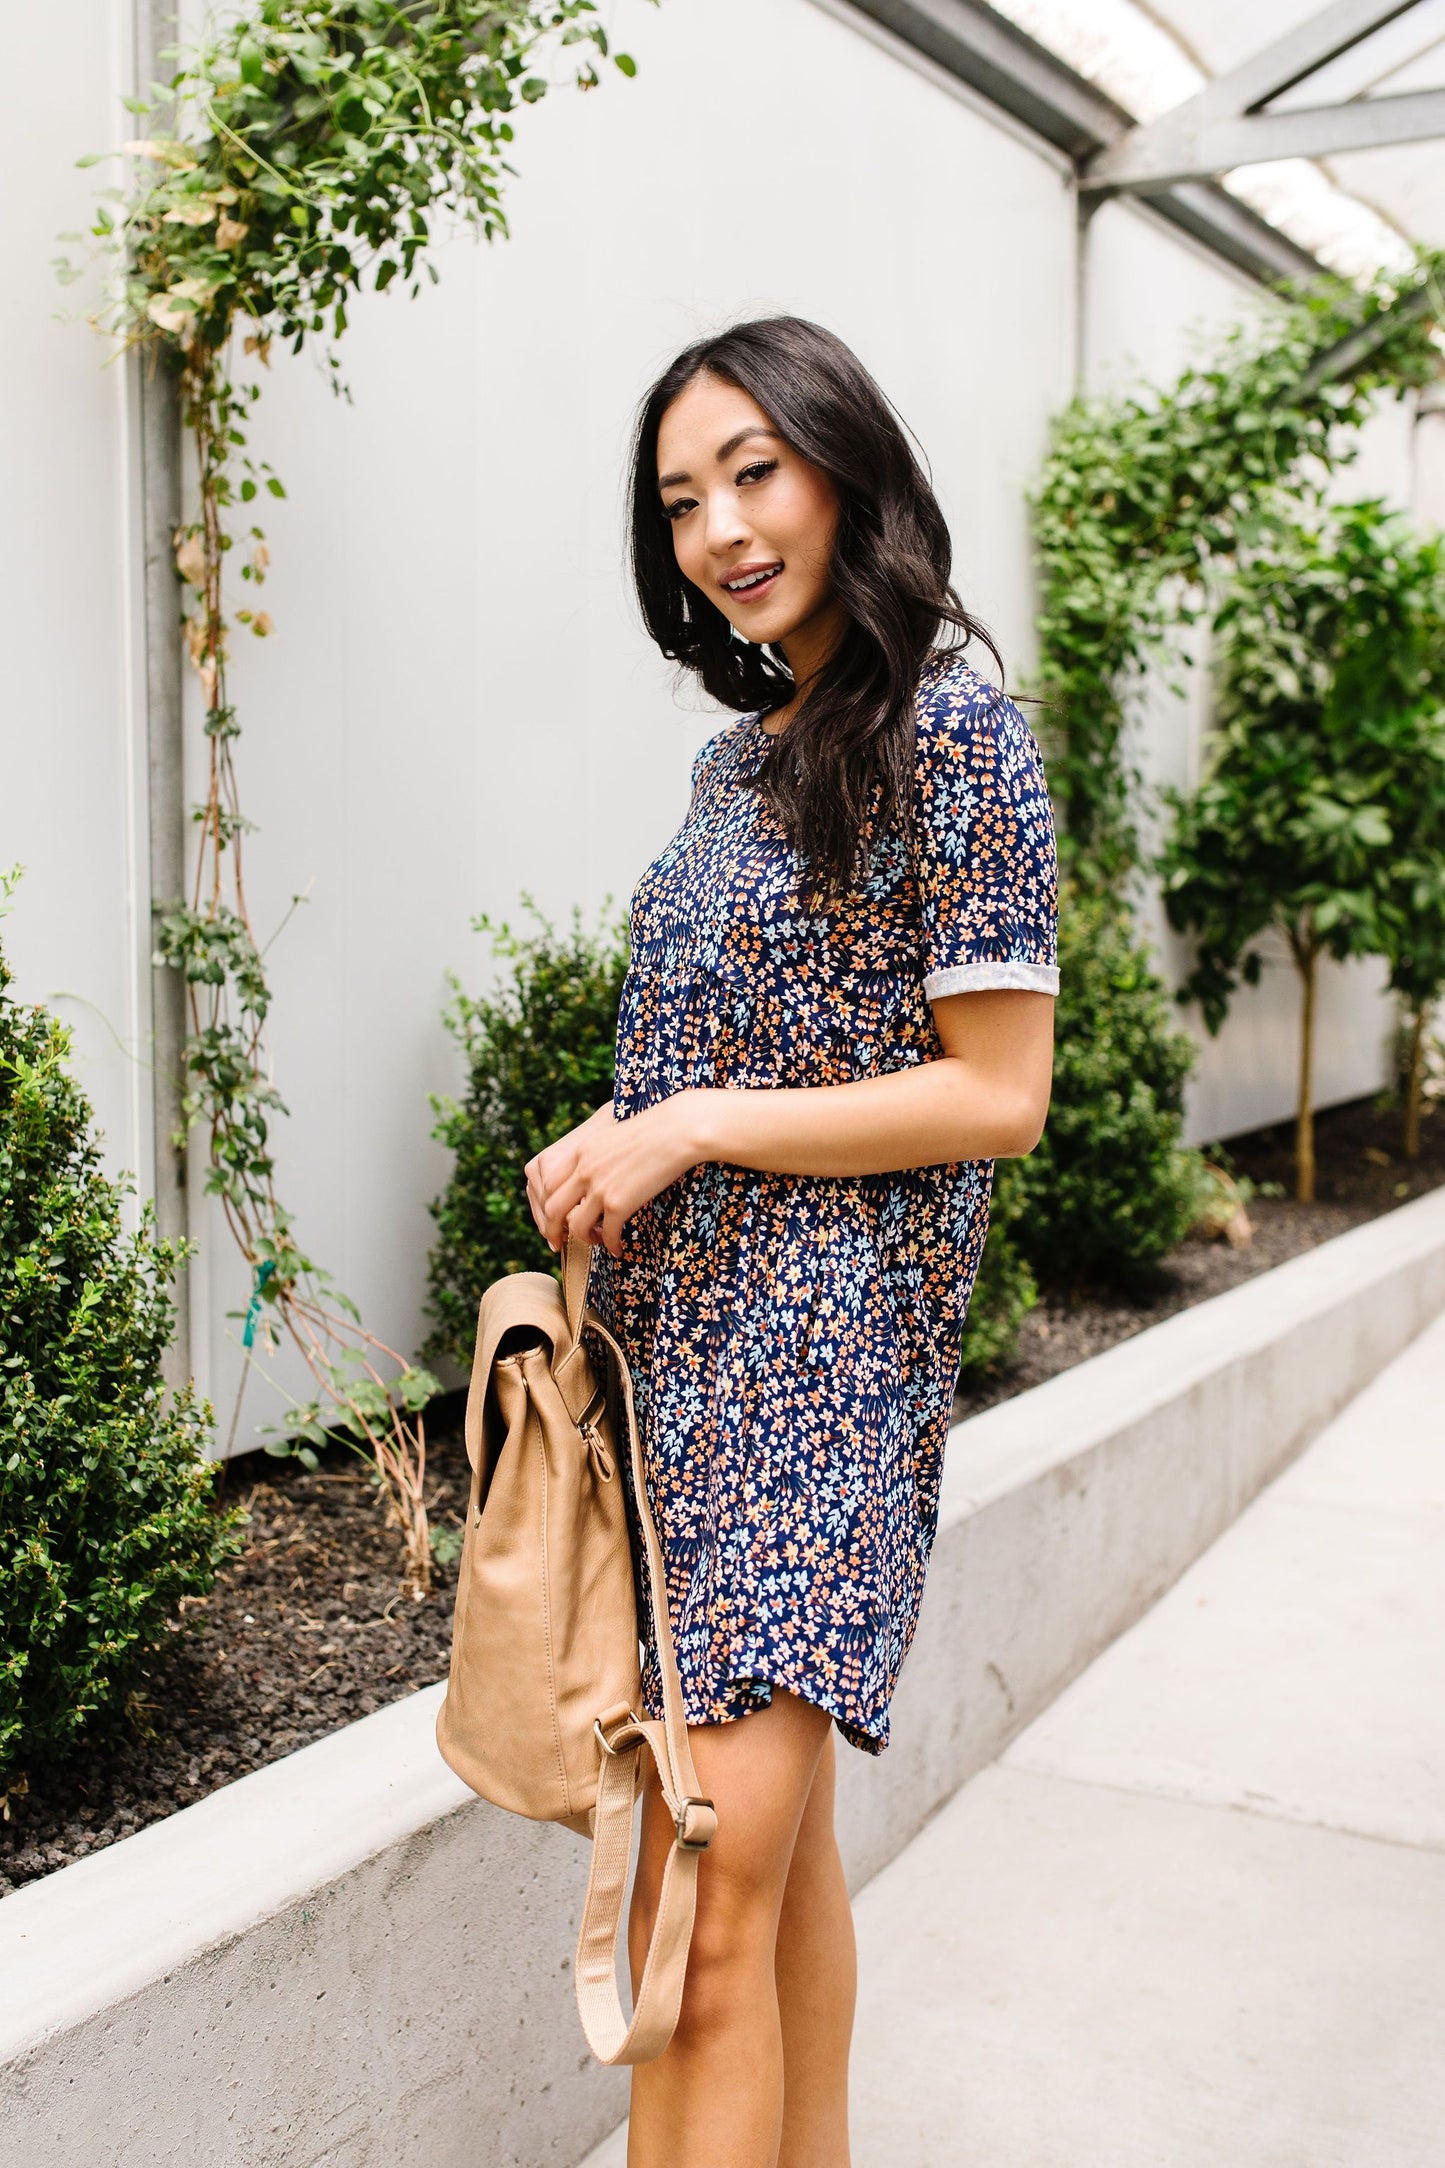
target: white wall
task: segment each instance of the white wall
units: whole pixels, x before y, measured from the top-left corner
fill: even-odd
[[[133,898],[145,892],[144,726],[137,699],[138,560],[132,532],[130,403],[123,369],[102,367],[108,350],[84,323],[100,297],[97,280],[62,288],[51,261],[66,250],[56,234],[88,226],[109,168],[76,170],[75,160],[128,134],[117,99],[130,84],[124,9],[96,0],[54,0],[54,5],[6,11],[5,60],[14,87],[0,154],[5,212],[0,222],[0,289],[6,297],[0,354],[0,563],[0,867],[22,862],[26,873],[0,933],[22,999],[48,1001],[74,1032],[74,1061],[108,1137],[110,1163],[150,1176],[150,1119],[144,1036],[148,1028],[148,927]]]
[[[1016,682],[1033,664],[1033,593],[1024,496],[1080,356],[1094,386],[1178,367],[1196,324],[1221,325],[1257,303],[1256,290],[1146,213],[1111,205],[1091,222],[1083,325],[1078,325],[1074,195],[1058,159],[824,0],[612,0],[608,26],[640,67],[585,97],[562,90],[519,118],[509,240],[489,248],[461,232],[438,251],[440,287],[361,300],[342,352],[355,403],[337,401],[311,358],[276,354],[253,433],[290,493],[266,504],[274,639],[237,638],[234,666],[250,898],[263,937],[302,888],[311,896],[271,951],[275,1075],[292,1117],[277,1125],[279,1187],[303,1241],[402,1351],[420,1342],[430,1200],[447,1174],[426,1099],[460,1080],[440,1019],[448,968],[479,984],[486,964],[470,915],[513,912],[525,888],[553,915],[627,896],[681,814],[691,751],[714,724],[643,640],[622,575],[623,462],[635,401],[682,342],[743,313],[784,308],[821,318],[857,346],[924,445],[955,534],[961,590],[998,635]],[[0,149],[9,320],[0,359],[8,405],[0,548],[9,673],[0,853],[32,868],[5,936],[27,994],[63,1000],[116,1164],[148,1168],[147,1031],[143,738],[135,692],[137,589],[130,402],[90,334],[52,322],[54,231],[82,223],[107,170],[75,171],[74,157],[129,135],[126,0],[57,0],[10,25],[12,66],[26,85]],[[1203,1059],[1193,1110],[1198,1135],[1285,1112],[1294,1059],[1287,1002],[1270,985]],[[245,1278],[197,1179],[194,1364],[229,1424]],[[1324,1095],[1366,1088],[1377,1076],[1378,1003],[1341,982],[1324,1005]],[[1201,720],[1198,692],[1189,722],[1160,705],[1143,726],[1155,774],[1189,765]],[[241,1430],[277,1412],[254,1391]]]

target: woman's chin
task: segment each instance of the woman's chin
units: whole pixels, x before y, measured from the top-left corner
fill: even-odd
[[[750,619],[736,628],[738,636],[755,645],[773,645],[785,640],[798,622],[796,612],[771,611],[755,620]]]

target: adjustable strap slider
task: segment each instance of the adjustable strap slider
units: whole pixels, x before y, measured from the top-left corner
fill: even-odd
[[[604,1755],[611,1758],[636,1745],[641,1720],[627,1704],[619,1703],[605,1711],[594,1722],[594,1734]],[[608,1733],[623,1733],[627,1735],[619,1744],[609,1738]]]
[[[676,1817],[677,1846],[682,1850],[699,1851],[708,1848],[716,1832],[717,1820],[714,1803],[710,1798],[686,1796],[681,1800]]]

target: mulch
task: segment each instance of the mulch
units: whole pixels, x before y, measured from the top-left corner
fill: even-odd
[[[36,1771],[0,1826],[0,1895],[84,1856],[446,1674],[455,1569],[439,1570],[432,1595],[418,1603],[398,1595],[398,1552],[365,1465],[339,1446],[324,1455],[317,1471],[252,1453],[228,1464],[221,1496],[247,1514],[245,1546],[154,1663],[123,1732],[93,1741],[65,1767]],[[1047,1296],[1024,1322],[1017,1358],[1005,1373],[959,1398],[958,1413],[974,1413],[1445,1181],[1445,1110],[1425,1120],[1421,1159],[1406,1164],[1398,1152],[1399,1114],[1364,1100],[1323,1114],[1317,1123],[1318,1203],[1299,1207],[1286,1196],[1257,1196],[1247,1208],[1255,1232],[1247,1249],[1191,1238],[1169,1258],[1148,1293],[1128,1301],[1100,1289]],[[460,1436],[461,1395],[451,1395],[430,1410],[427,1496],[434,1527],[460,1529],[466,1498],[466,1463]],[[1231,1169],[1257,1183],[1290,1184],[1291,1133],[1285,1124],[1229,1144]]]
[[[1284,1195],[1259,1194],[1246,1205],[1253,1232],[1248,1248],[1233,1248],[1223,1240],[1189,1239],[1167,1259],[1154,1286],[1125,1300],[1107,1291],[1048,1292],[1024,1321],[1015,1358],[1002,1376],[975,1384],[955,1401],[955,1415],[970,1415],[1039,1383],[1179,1311],[1226,1290],[1445,1182],[1445,1101],[1430,1110],[1422,1124],[1421,1155],[1406,1162],[1400,1151],[1400,1115],[1395,1109],[1367,1098],[1316,1116],[1317,1202],[1298,1205],[1289,1194],[1294,1179],[1292,1123],[1271,1127],[1228,1143],[1228,1171]]]

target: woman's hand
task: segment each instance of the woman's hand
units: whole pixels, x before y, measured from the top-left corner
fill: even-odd
[[[689,1117],[698,1094],[685,1090],[621,1122],[614,1118],[610,1102],[527,1162],[525,1169],[529,1204],[538,1229],[553,1250],[559,1252],[569,1232],[620,1257],[624,1222],[703,1157]]]

